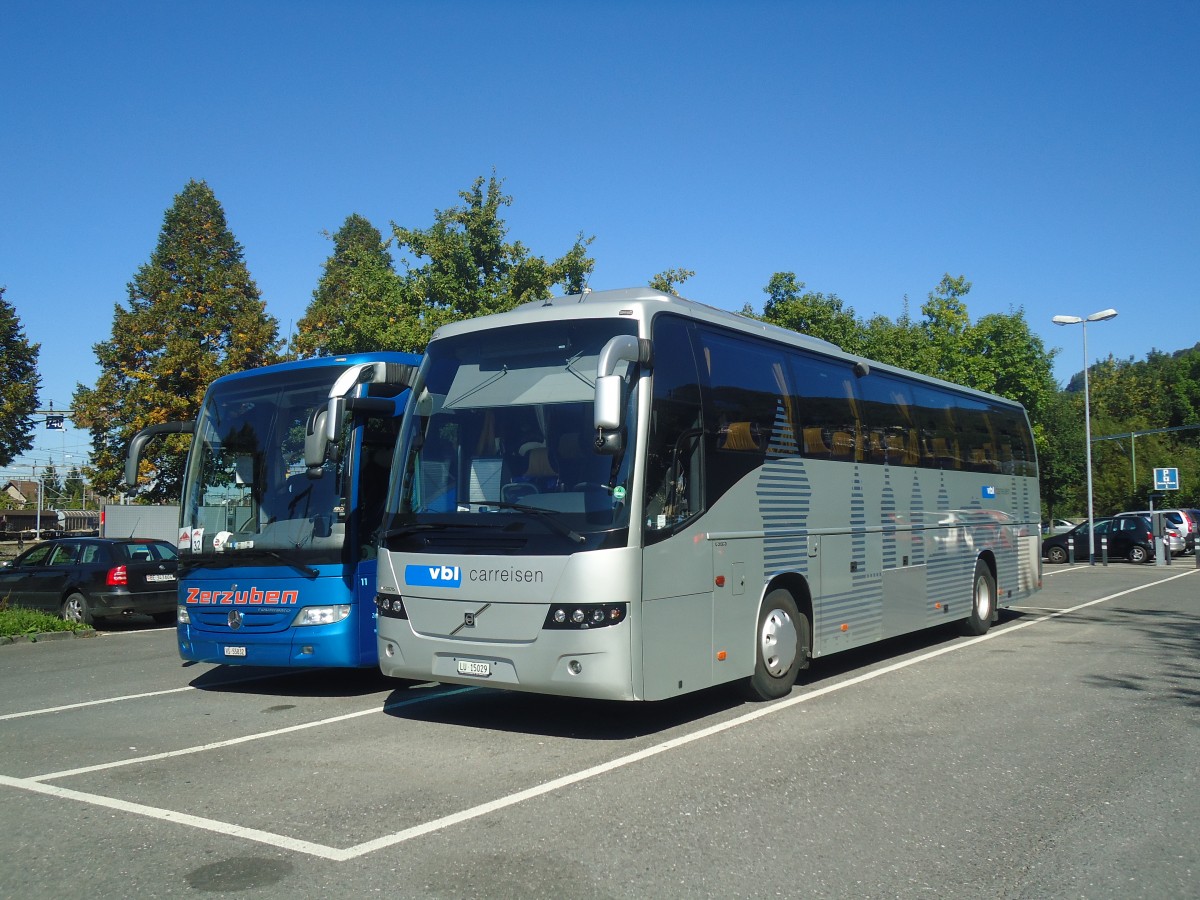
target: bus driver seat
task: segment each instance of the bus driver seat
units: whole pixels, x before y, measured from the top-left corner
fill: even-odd
[[[526,460],[526,468],[524,473],[513,478],[513,483],[504,486],[504,499],[510,502],[515,499],[530,493],[554,491],[559,485],[559,475],[551,463],[546,445],[540,441],[529,441],[519,447],[519,455]]]

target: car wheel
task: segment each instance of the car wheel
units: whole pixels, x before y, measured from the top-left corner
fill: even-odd
[[[961,624],[961,629],[966,635],[977,636],[985,634],[989,628],[996,609],[996,588],[995,581],[988,566],[981,560],[977,560],[974,572],[970,614]]]
[[[811,627],[807,618],[799,612],[794,599],[788,591],[780,589],[770,592],[765,598],[756,631],[756,659],[754,673],[743,684],[743,694],[750,700],[772,700],[786,696],[794,685],[799,671],[808,667],[811,650]]]
[[[1047,552],[1047,557],[1050,563],[1060,564],[1066,562],[1067,556],[1066,550],[1059,546],[1051,546]]]
[[[76,592],[69,595],[62,603],[61,616],[64,620],[90,626],[96,623],[86,598],[81,594]]]
[[[1135,545],[1128,551],[1128,559],[1131,563],[1140,564],[1147,562],[1150,556],[1146,548],[1140,545]]]

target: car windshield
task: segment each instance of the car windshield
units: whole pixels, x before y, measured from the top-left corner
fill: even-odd
[[[403,465],[394,466],[385,534],[390,549],[400,549],[408,538],[419,533],[421,548],[446,548],[467,541],[482,552],[537,553],[562,553],[623,542],[629,515],[627,502],[632,428],[627,430],[625,451],[615,455],[597,453],[592,441],[595,382],[599,352],[613,335],[637,333],[631,320],[568,320],[477,332],[431,343],[415,387],[398,453]],[[628,376],[629,364],[621,363],[616,374]]]

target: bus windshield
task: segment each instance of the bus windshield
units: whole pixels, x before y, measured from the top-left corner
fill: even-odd
[[[635,429],[627,427],[634,417],[628,412],[622,452],[597,454],[593,440],[593,406],[598,357],[606,342],[617,334],[637,334],[632,320],[578,320],[566,319],[469,334],[433,342],[414,388],[392,477],[384,539],[390,549],[444,550],[468,541],[481,552],[554,555],[625,544],[627,540],[629,483]],[[629,378],[628,363],[615,373]],[[627,407],[634,410],[636,399],[630,396]]]
[[[184,492],[180,543],[184,558],[210,565],[298,564],[304,566],[341,561],[345,532],[347,452],[331,452],[320,470],[309,472],[304,465],[305,427],[313,410],[324,408],[331,385],[342,369],[326,367],[216,382],[209,392],[197,422]]]

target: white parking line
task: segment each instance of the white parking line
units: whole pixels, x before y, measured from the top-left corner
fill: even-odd
[[[363,717],[373,715],[451,695],[478,690],[476,687],[462,687],[455,689],[435,692],[422,697],[412,698],[376,707],[267,731],[175,750],[152,754],[35,776],[24,780],[34,782],[41,782],[112,769],[136,764],[156,761],[218,749]]]
[[[0,715],[0,721],[61,712],[76,709],[132,700],[155,697],[195,690],[213,690],[224,687],[277,678],[291,677],[309,672],[312,670],[296,670],[233,679],[209,686],[201,687],[190,685],[177,688],[84,701],[54,707],[37,709]]]
[[[476,688],[469,687],[385,706],[382,710],[366,710],[320,721],[170,753],[32,778],[16,778],[0,775],[2,785],[215,832],[334,861],[346,861],[444,829],[473,820],[673,750],[825,696],[858,685],[949,653],[1026,628],[1196,573],[1195,569],[1079,604],[950,645],[836,683],[753,709],[748,713],[551,781],[344,849],[192,815],[45,784],[45,779],[192,752],[276,735],[303,728],[345,720]]]

